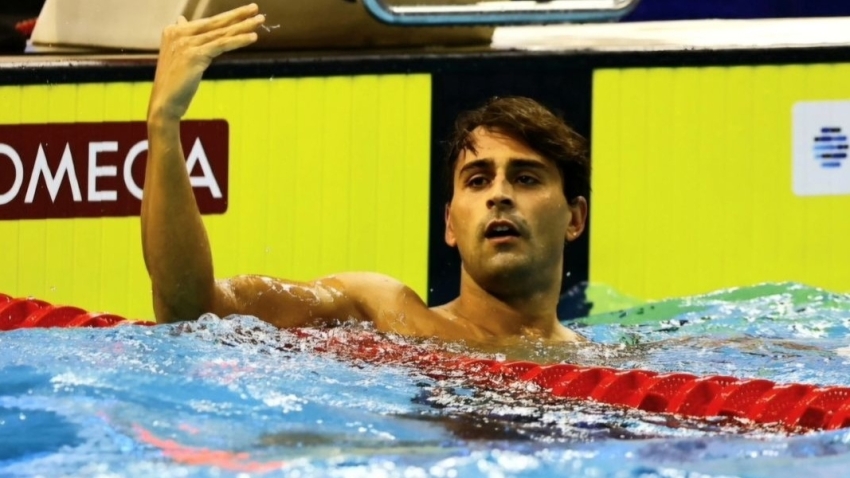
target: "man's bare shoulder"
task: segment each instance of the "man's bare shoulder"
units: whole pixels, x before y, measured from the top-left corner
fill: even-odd
[[[212,311],[221,316],[236,314],[253,315],[279,327],[294,327],[326,325],[341,320],[361,318],[355,303],[349,298],[341,282],[330,279],[326,281],[296,281],[261,275],[240,275],[216,281],[215,307]]]
[[[382,311],[387,312],[408,312],[420,309],[424,312],[428,310],[425,301],[410,287],[395,278],[383,274],[370,272],[349,272],[332,275],[317,282],[337,288],[364,310],[372,320],[377,322],[376,312]]]
[[[347,272],[327,276],[309,282],[300,282],[255,275],[242,275],[218,282],[219,296],[219,314],[239,313],[255,315],[280,327],[292,327],[329,325],[351,319],[372,322],[379,331],[419,337],[462,337],[464,333],[451,317],[442,311],[429,309],[422,297],[413,289],[395,278],[383,274],[370,272]]]
[[[350,298],[356,303],[368,320],[374,323],[378,330],[410,336],[448,338],[463,335],[458,324],[447,314],[437,309],[430,309],[423,298],[409,286],[394,278],[383,274],[367,272],[353,272],[328,277],[329,279],[338,281],[342,284]]]
[[[384,297],[389,296],[404,296],[411,295],[422,301],[416,292],[402,282],[390,276],[384,274],[372,272],[346,272],[328,276],[317,281],[318,283],[331,284],[338,286],[353,297],[368,297],[378,294]]]

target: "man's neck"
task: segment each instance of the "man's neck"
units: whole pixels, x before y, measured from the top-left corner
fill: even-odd
[[[465,321],[485,335],[500,339],[505,338],[520,338],[570,340],[576,337],[561,325],[557,318],[556,310],[559,297],[559,287],[553,282],[549,287],[532,289],[509,296],[499,296],[487,290],[473,280],[464,270],[461,279],[461,289],[459,297],[445,306],[446,310],[458,318]]]

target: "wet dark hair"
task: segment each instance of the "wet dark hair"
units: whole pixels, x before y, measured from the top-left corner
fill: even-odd
[[[475,153],[475,146],[471,134],[477,127],[482,127],[489,131],[504,134],[522,142],[545,158],[554,162],[561,173],[564,194],[569,203],[573,204],[578,196],[588,197],[590,190],[590,166],[586,140],[565,123],[563,119],[536,101],[526,97],[493,97],[478,108],[461,113],[456,120],[453,132],[447,142],[446,148],[445,174],[449,201],[453,197],[455,168],[462,152],[467,150]]]

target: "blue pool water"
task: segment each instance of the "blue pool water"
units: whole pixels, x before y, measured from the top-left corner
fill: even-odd
[[[222,319],[208,316],[195,323],[152,327],[124,326],[111,329],[37,329],[0,333],[0,476],[101,476],[106,477],[263,476],[464,477],[471,476],[704,477],[708,476],[795,477],[842,476],[850,469],[850,430],[791,435],[780,429],[719,420],[698,421],[622,410],[583,402],[557,402],[474,389],[460,380],[438,381],[410,367],[345,361],[312,350],[323,339],[301,339],[249,317]],[[850,385],[850,297],[793,284],[772,284],[653,304],[597,316],[574,324],[575,330],[595,340],[592,346],[550,348],[531,343],[469,353],[549,363],[560,362],[759,378],[824,385]],[[462,351],[460,343],[445,347]]]

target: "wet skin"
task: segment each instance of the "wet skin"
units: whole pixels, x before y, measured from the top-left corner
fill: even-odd
[[[556,315],[565,242],[576,239],[584,229],[587,207],[584,197],[568,203],[563,192],[563,181],[555,164],[508,135],[482,129],[474,131],[475,151],[463,151],[454,172],[454,197],[446,209],[446,243],[459,249],[462,258],[461,289],[458,299],[431,309],[412,289],[392,278],[377,273],[349,272],[303,282],[253,275],[246,275],[216,280],[206,230],[196,204],[180,144],[179,127],[207,67],[220,54],[255,43],[263,19],[254,3],[210,18],[189,22],[182,18],[164,32],[148,113],[149,152],[141,216],[144,259],[151,279],[155,314],[158,322],[190,321],[209,311],[223,317],[233,314],[252,315],[280,327],[327,326],[349,319],[372,322],[378,330],[410,336],[495,343],[521,339],[561,342],[580,341],[581,337],[561,325]]]

